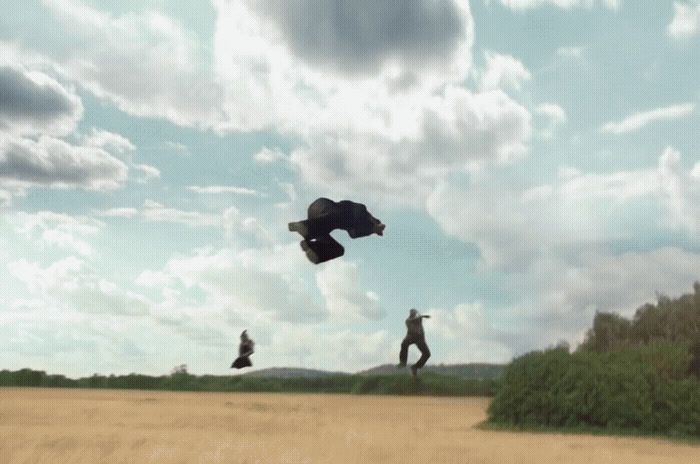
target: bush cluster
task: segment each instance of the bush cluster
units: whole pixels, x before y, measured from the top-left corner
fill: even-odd
[[[488,412],[491,423],[525,427],[579,428],[584,429],[597,428],[615,432],[628,431],[676,436],[700,436],[700,382],[694,377],[686,375],[690,359],[687,347],[670,344],[658,344],[605,353],[582,351],[571,354],[565,349],[552,349],[542,352],[533,352],[516,359],[507,367],[497,392]]]

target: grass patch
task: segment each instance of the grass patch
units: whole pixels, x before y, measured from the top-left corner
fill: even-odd
[[[520,432],[540,434],[583,435],[614,437],[645,438],[656,439],[673,443],[691,445],[700,447],[700,437],[686,434],[666,434],[655,432],[647,432],[639,430],[616,428],[605,428],[585,426],[562,427],[558,427],[542,425],[514,425],[494,423],[487,420],[474,427],[480,430],[489,431],[512,432]]]

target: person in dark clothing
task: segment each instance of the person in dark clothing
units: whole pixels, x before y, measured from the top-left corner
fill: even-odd
[[[298,232],[304,239],[300,244],[310,261],[317,264],[337,258],[344,254],[344,247],[329,234],[336,229],[346,230],[351,238],[358,238],[376,234],[382,236],[385,228],[384,224],[369,213],[365,205],[347,200],[338,202],[325,198],[318,198],[308,208],[306,220],[288,223],[289,231]]]
[[[407,334],[401,344],[400,359],[399,367],[405,367],[407,362],[408,352],[409,345],[415,344],[421,353],[421,356],[417,362],[411,366],[412,376],[417,377],[417,370],[425,365],[431,354],[426,342],[422,322],[423,318],[430,318],[430,315],[420,315],[416,309],[411,309],[409,316],[405,321],[407,328]]]
[[[231,368],[239,369],[252,366],[252,361],[251,363],[250,357],[254,352],[254,344],[253,340],[249,338],[247,334],[247,330],[244,330],[241,334],[240,338],[239,353],[239,357],[232,363]]]

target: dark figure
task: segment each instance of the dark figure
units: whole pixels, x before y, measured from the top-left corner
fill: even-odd
[[[430,318],[430,315],[420,315],[416,309],[410,309],[409,318],[405,321],[407,328],[407,334],[401,344],[400,359],[400,367],[405,367],[407,362],[408,352],[409,345],[415,344],[421,353],[421,357],[411,368],[412,375],[416,377],[418,369],[425,365],[431,354],[426,342],[422,322],[422,318]]]
[[[246,329],[241,334],[240,338],[239,353],[239,357],[232,363],[231,368],[239,369],[252,366],[252,361],[251,363],[250,357],[254,352],[254,344],[253,340],[248,337]]]
[[[385,225],[369,213],[365,205],[346,200],[338,202],[325,198],[319,198],[308,207],[308,219],[289,223],[289,230],[297,232],[305,238],[300,244],[311,262],[317,264],[337,258],[344,254],[344,247],[330,236],[330,232],[337,229],[346,230],[351,238],[365,237],[375,233],[382,236]]]

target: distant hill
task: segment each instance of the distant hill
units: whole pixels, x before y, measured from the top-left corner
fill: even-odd
[[[272,367],[244,373],[242,376],[249,377],[272,378],[318,378],[339,375],[349,375],[348,373],[342,372],[337,372],[300,368]]]
[[[427,365],[420,371],[422,372],[469,379],[494,379],[500,377],[506,365],[497,364],[479,363],[470,363],[468,364],[451,364]],[[394,365],[385,364],[363,371],[357,373],[360,375],[391,375],[402,371]]]
[[[476,380],[483,379],[497,379],[501,374],[505,366],[498,364],[476,363],[468,364],[452,364],[426,365],[420,372],[425,373],[432,373],[445,376]],[[243,377],[276,378],[286,379],[291,378],[320,378],[341,375],[353,375],[350,373],[300,368],[272,367],[244,373]],[[355,375],[365,376],[380,375],[395,375],[408,372],[406,369],[399,369],[395,365],[385,364],[355,373]]]

